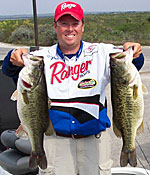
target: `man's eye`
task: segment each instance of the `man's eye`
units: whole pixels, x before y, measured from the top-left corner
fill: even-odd
[[[78,23],[74,23],[73,26],[78,26]]]
[[[63,24],[61,25],[67,26],[67,23],[64,22],[60,24]]]

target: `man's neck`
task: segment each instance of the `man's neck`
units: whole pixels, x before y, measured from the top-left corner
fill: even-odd
[[[76,55],[77,59],[79,57],[82,51],[83,46],[83,42],[81,40],[80,45],[80,47],[78,49],[70,51],[70,50],[64,53],[63,51],[62,53],[62,49],[61,51],[60,46],[58,42],[57,48],[57,52],[61,58],[63,58],[65,54],[66,55],[68,56],[69,55],[73,55],[71,56]]]
[[[80,45],[81,45],[80,43],[77,47],[71,46],[73,47],[69,46],[67,49],[66,47],[64,48],[63,46],[59,45],[59,47],[63,54],[68,54],[66,55],[70,54],[74,54],[78,52],[77,51],[80,49]]]

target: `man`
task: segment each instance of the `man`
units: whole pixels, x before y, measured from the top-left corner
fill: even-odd
[[[52,46],[38,51],[32,52],[32,54],[42,56],[44,57],[45,69],[45,74],[49,98],[52,100],[51,107],[49,112],[56,134],[50,137],[45,136],[44,143],[46,154],[48,161],[48,168],[45,170],[40,170],[38,174],[45,175],[98,175],[111,174],[110,170],[112,163],[110,157],[109,136],[105,130],[110,127],[110,121],[107,115],[105,92],[106,85],[109,83],[110,76],[109,63],[109,53],[116,52],[119,50],[111,44],[95,43],[93,44],[82,41],[82,34],[84,31],[84,14],[80,5],[74,2],[68,1],[58,5],[55,11],[54,22],[54,27],[58,40],[58,44]],[[18,49],[9,52],[3,63],[3,72],[7,75],[13,77],[16,82],[17,80],[18,74],[24,64],[21,55],[28,52],[26,49]],[[134,63],[138,70],[142,67],[144,61],[141,52],[141,44],[128,42],[123,45],[125,50],[132,45],[134,52]]]

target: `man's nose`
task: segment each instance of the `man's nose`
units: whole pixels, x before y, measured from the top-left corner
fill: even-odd
[[[68,30],[71,31],[73,30],[73,25],[69,24],[71,25],[68,25]]]

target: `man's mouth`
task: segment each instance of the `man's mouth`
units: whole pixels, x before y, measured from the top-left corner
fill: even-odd
[[[70,34],[72,35],[64,35],[68,38],[72,38],[76,35],[74,34]]]

